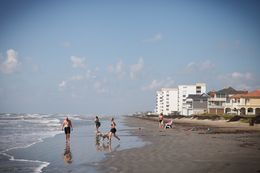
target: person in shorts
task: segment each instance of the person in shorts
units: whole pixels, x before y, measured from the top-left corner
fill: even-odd
[[[70,134],[72,129],[72,125],[71,120],[70,121],[68,117],[67,116],[62,125],[62,131],[64,128],[64,130],[66,137],[66,142],[69,142],[70,140]]]
[[[97,115],[95,119],[96,132],[98,133],[100,131],[98,130],[101,125],[100,121]]]

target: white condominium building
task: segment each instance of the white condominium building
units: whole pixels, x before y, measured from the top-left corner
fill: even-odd
[[[156,108],[155,110],[157,114],[164,113],[162,114],[167,115],[173,113],[177,113],[177,112],[182,115],[188,115],[186,109],[185,110],[186,101],[187,97],[191,94],[195,94],[202,95],[200,94],[206,93],[206,84],[204,83],[198,83],[194,85],[180,85],[176,88],[163,88],[159,91],[157,91]]]
[[[163,88],[159,91],[157,91],[157,96],[156,111],[158,114],[162,113],[166,115],[171,113],[179,111],[178,110],[178,92],[177,88]]]

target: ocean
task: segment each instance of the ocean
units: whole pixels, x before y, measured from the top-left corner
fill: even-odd
[[[106,153],[110,153],[113,151],[122,150],[137,147],[141,147],[146,144],[139,138],[128,133],[128,127],[121,123],[121,118],[116,118],[118,132],[117,133],[122,140],[118,141],[114,138],[111,145],[108,145],[106,141],[98,141],[95,135],[94,117],[66,114],[15,114],[1,113],[0,118],[0,172],[19,172],[17,173],[33,172],[37,173],[42,172],[72,172],[76,173],[88,171],[93,172],[98,172],[95,168],[99,163],[103,159],[106,157]],[[61,129],[61,124],[67,115],[71,120],[74,128],[71,134],[71,142],[66,144],[64,132]],[[101,119],[101,132],[108,132],[110,123],[109,118],[107,117]],[[69,156],[71,158],[65,158]]]

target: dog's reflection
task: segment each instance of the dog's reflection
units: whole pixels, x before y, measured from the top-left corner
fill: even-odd
[[[101,136],[102,135],[97,134],[95,138],[95,143],[96,149],[97,151],[108,152],[112,152],[113,150],[115,151],[118,147],[119,149],[120,145],[118,145],[113,149],[112,150],[111,143],[112,142],[109,142],[107,137]],[[107,138],[107,141],[106,139]]]
[[[72,162],[72,154],[70,148],[70,142],[66,142],[65,148],[64,151],[64,162],[68,164],[71,164]]]

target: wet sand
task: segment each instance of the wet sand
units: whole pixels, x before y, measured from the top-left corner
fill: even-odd
[[[112,173],[119,172],[127,173],[134,172],[138,172],[143,173],[147,172],[151,173],[156,172],[172,172],[176,173],[183,172],[187,173],[202,172],[208,173],[223,172],[229,173],[234,172],[260,172],[260,132],[256,130],[249,130],[237,127],[231,127],[213,126],[206,123],[202,124],[179,122],[174,125],[173,129],[158,129],[158,122],[153,120],[148,120],[132,117],[126,117],[125,122],[128,126],[133,127],[130,131],[132,134],[138,136],[148,143],[145,147],[113,152],[108,154],[106,159],[101,162],[98,169],[104,172]]]
[[[100,161],[106,157],[106,153],[115,153],[118,151],[136,147],[144,146],[144,143],[138,138],[128,133],[129,127],[125,126],[118,117],[117,121],[118,125],[118,134],[120,135],[121,141],[119,141],[113,138],[112,144],[109,144],[107,139],[103,140],[96,137],[96,133],[94,127],[94,123],[87,121],[73,121],[73,130],[71,133],[71,142],[65,142],[65,136],[63,133],[43,140],[43,141],[26,148],[20,148],[11,150],[6,153],[11,156],[16,160],[12,160],[11,157],[7,157],[4,155],[0,155],[0,172],[29,173],[33,172],[37,173],[41,172],[46,173],[84,173],[88,172],[93,173],[100,173],[96,168]],[[102,125],[100,129],[103,132],[109,131],[110,126],[110,121],[106,120],[102,120]],[[42,166],[43,164],[47,164],[46,166]]]

